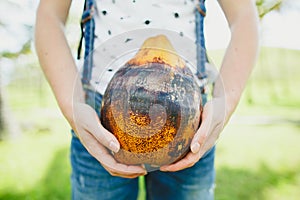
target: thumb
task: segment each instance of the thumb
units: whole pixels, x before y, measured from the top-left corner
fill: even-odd
[[[118,152],[120,148],[120,144],[114,135],[103,127],[101,123],[99,121],[97,128],[98,130],[94,133],[96,133],[95,136],[99,142],[105,146],[112,151],[116,153]]]
[[[97,141],[106,147],[110,150],[116,153],[117,152],[119,151],[120,147],[120,145],[118,141],[114,135],[103,127],[101,123],[97,114],[94,109],[88,106],[85,107],[87,108],[85,108],[87,112],[85,112],[86,114],[85,119],[87,119],[85,123],[85,128],[89,133],[95,137]]]
[[[211,106],[209,105],[210,103],[208,102],[204,107],[201,118],[202,118],[202,122],[198,130],[194,136],[190,146],[192,153],[198,153],[205,142],[207,138],[209,131],[211,122],[211,118],[212,116],[208,113],[212,113],[210,111]]]

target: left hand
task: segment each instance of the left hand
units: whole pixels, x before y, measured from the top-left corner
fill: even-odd
[[[220,134],[223,129],[225,124],[229,117],[227,117],[225,105],[225,98],[217,97],[219,98],[214,98],[206,103],[203,109],[202,116],[202,123],[200,127],[194,136],[190,146],[191,150],[184,158],[172,164],[163,166],[159,169],[162,171],[168,171],[172,172],[182,170],[186,168],[192,167],[195,163],[199,161],[202,156],[210,149],[214,146]]]

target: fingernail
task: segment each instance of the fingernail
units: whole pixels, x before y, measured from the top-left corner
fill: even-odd
[[[197,142],[196,141],[193,145],[192,143],[191,150],[193,153],[197,153],[200,149],[200,144]]]
[[[113,141],[112,140],[109,144],[110,149],[114,152],[117,153],[119,150],[119,146]]]

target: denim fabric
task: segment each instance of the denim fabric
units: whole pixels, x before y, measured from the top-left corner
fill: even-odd
[[[84,85],[88,85],[90,80],[91,80],[93,61],[93,56],[94,42],[95,22],[94,18],[92,17],[90,19],[86,21],[83,25],[84,29],[84,33],[83,33],[85,40],[84,65],[83,70],[82,82]],[[82,20],[83,20],[88,17],[86,16],[91,16],[93,15],[94,4],[94,0],[86,0],[85,3],[85,9],[82,16]]]
[[[138,179],[128,179],[111,176],[100,164],[97,160],[88,153],[77,137],[73,134],[71,145],[71,159],[72,173],[71,177],[72,189],[72,199],[75,200],[120,200],[124,199],[129,200],[133,200],[137,198],[138,188]]]
[[[128,179],[112,176],[101,166],[99,162],[88,153],[77,137],[73,136],[71,146],[71,154],[72,174],[71,178],[72,186],[72,199],[75,200],[134,200],[137,198],[138,190],[138,178],[132,179]],[[215,147],[208,152],[193,167],[177,172],[168,172],[154,171],[149,173],[145,176],[147,196],[148,200],[214,200],[214,180],[215,176],[214,165],[214,159]]]
[[[200,79],[204,79],[207,78],[205,66],[205,63],[208,62],[207,56],[206,53],[205,39],[204,34],[204,16],[202,16],[198,11],[196,12],[195,13],[195,21],[196,37],[197,57],[197,75]],[[206,0],[202,0],[200,1],[199,2],[199,7],[205,12],[206,12],[206,8],[204,3],[205,1]]]
[[[147,174],[145,178],[146,182],[147,198],[149,200],[214,200],[214,181],[215,177],[214,162],[215,147],[214,147],[206,153],[193,167],[183,170],[176,172],[167,172],[155,171]]]

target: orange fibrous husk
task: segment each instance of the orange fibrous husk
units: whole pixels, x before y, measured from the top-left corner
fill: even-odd
[[[156,63],[165,64],[170,66],[176,68],[176,67],[183,68],[186,66],[184,60],[179,56],[174,48],[166,36],[162,35],[158,35],[158,36],[148,38],[143,44],[142,46],[135,56],[135,57],[128,61],[127,64],[132,65],[138,66],[145,65],[149,63]]]

